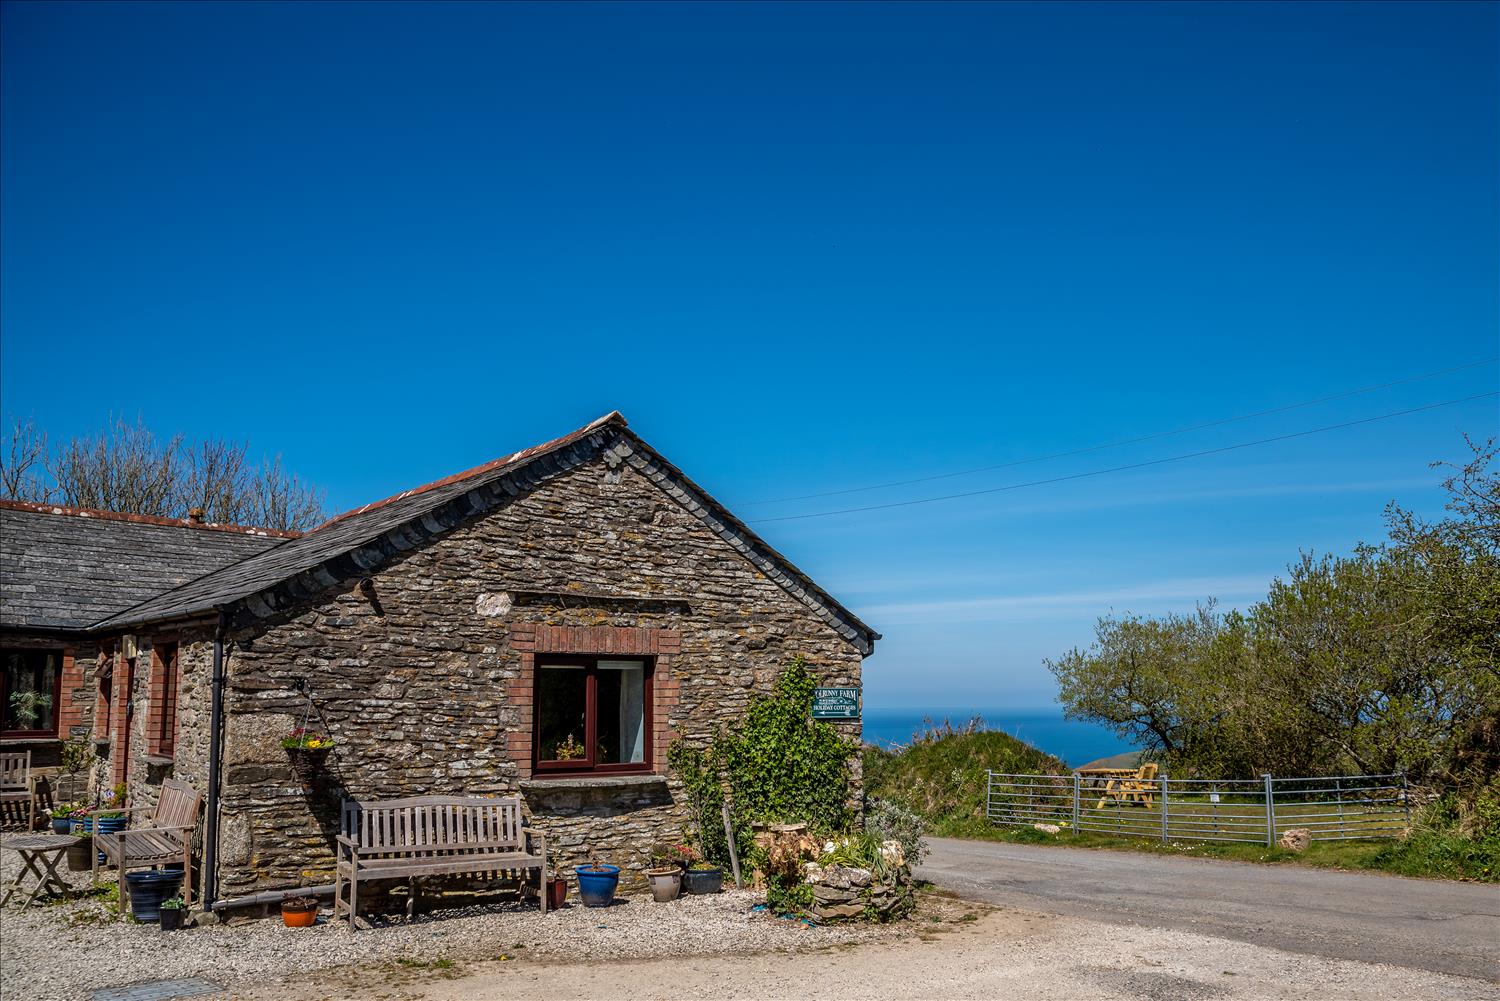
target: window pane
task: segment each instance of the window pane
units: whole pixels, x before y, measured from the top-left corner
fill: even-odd
[[[0,729],[31,731],[56,731],[56,708],[54,702],[59,659],[54,651],[7,651],[5,655],[5,703],[0,709]]]
[[[640,661],[602,661],[598,661],[598,738],[596,749],[598,763],[638,763],[644,761],[644,690],[645,664]]]
[[[540,738],[540,760],[563,761],[580,759],[586,756],[586,694],[587,672],[583,666],[562,666],[546,665],[538,668],[536,715]]]

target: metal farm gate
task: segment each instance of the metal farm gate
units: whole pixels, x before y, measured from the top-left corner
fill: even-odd
[[[1171,779],[1166,776],[1109,780],[1079,775],[1028,775],[987,772],[986,816],[993,824],[1021,826],[1050,824],[1073,831],[1185,841],[1211,841],[1273,844],[1290,828],[1305,828],[1314,840],[1347,840],[1398,837],[1410,826],[1410,808],[1404,774],[1286,778],[1265,775],[1258,779],[1228,780]]]

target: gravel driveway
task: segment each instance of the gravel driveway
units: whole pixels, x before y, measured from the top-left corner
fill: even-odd
[[[240,990],[253,985],[350,966],[379,970],[382,978],[440,975],[452,966],[509,956],[548,961],[588,954],[625,958],[667,957],[711,953],[781,953],[868,941],[893,934],[892,928],[868,927],[814,928],[751,911],[759,898],[747,891],[729,891],[719,895],[686,897],[665,906],[638,897],[600,911],[573,904],[542,919],[534,906],[510,904],[429,912],[409,923],[402,919],[351,935],[344,923],[289,930],[276,919],[239,919],[231,924],[164,933],[155,927],[119,921],[96,899],[18,909],[14,903],[0,910],[0,996],[39,1001],[80,1001],[95,989],[157,980],[199,977]],[[9,883],[20,863],[15,852],[0,851],[0,880]],[[88,873],[68,875],[75,886],[84,887]]]

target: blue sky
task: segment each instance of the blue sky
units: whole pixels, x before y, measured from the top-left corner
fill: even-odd
[[[612,409],[747,520],[958,492],[1136,462],[1347,421],[1497,389],[1494,364],[1282,414],[1116,449],[901,488],[778,504],[757,502],[990,465],[1176,428],[1494,357],[1497,351],[1497,8],[1490,4],[857,6],[95,5],[7,4],[0,15],[0,409],[67,436],[137,412],[158,432],[245,438],[328,488],[330,508],[347,508],[562,433]],[[1098,614],[1187,608],[1207,594],[1242,604],[1301,549],[1341,551],[1381,533],[1380,508],[1393,497],[1427,511],[1441,503],[1428,461],[1462,456],[1461,433],[1493,434],[1498,413],[1493,398],[1214,457],[955,501],[826,518],[756,523],[767,538],[887,635],[866,671],[869,705],[1046,705],[1052,688],[1040,660],[1087,641]]]

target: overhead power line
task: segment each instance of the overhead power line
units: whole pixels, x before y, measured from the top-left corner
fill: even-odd
[[[1187,460],[1373,423],[1469,402],[1500,396],[1500,392],[1490,392],[1331,425],[1161,458],[1055,477],[958,493],[873,505],[802,514],[750,519],[752,523],[762,523],[809,519],[906,507],[991,494],[1093,477]]]
[[[1335,394],[1170,430],[1073,449],[957,471],[834,490],[738,503],[739,508],[838,496],[966,476],[1061,458],[1091,453],[1193,432],[1305,408],[1442,376],[1495,363],[1500,356],[1481,360],[1383,383],[1349,390]]]

